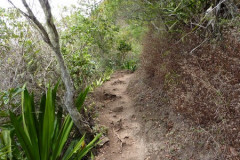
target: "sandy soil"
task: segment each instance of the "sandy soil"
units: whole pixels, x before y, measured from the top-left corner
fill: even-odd
[[[99,155],[95,158],[98,160],[144,160],[145,154],[145,141],[142,135],[141,129],[141,125],[137,119],[135,113],[133,102],[126,92],[127,87],[132,76],[132,74],[127,74],[123,72],[118,73],[114,74],[110,81],[106,82],[99,90],[100,94],[98,94],[104,105],[99,114],[99,118],[100,124],[106,126],[108,129],[108,138],[102,140],[106,142],[100,150]]]

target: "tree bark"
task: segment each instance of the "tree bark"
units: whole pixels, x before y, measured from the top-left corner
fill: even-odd
[[[56,48],[51,48],[53,49],[60,67],[61,73],[61,78],[65,86],[66,91],[65,96],[65,102],[64,102],[68,112],[72,119],[74,123],[78,129],[81,134],[84,134],[84,132],[90,132],[91,130],[89,126],[85,121],[84,123],[82,116],[78,111],[75,105],[74,100],[74,95],[75,91],[72,80],[69,73],[67,68],[64,62],[64,60],[60,50],[60,47]]]
[[[7,0],[17,9],[28,19],[36,26],[33,26],[37,29],[42,36],[44,41],[51,47],[55,54],[57,61],[58,61],[61,72],[61,78],[65,86],[66,91],[65,96],[65,105],[70,116],[81,134],[85,134],[83,133],[86,132],[92,131],[86,121],[85,123],[82,116],[78,111],[75,105],[74,100],[74,95],[75,91],[74,87],[73,82],[66,66],[60,49],[59,36],[58,32],[54,23],[51,11],[51,8],[49,3],[48,0],[39,0],[41,6],[43,10],[46,20],[47,29],[44,27],[36,17],[25,0],[22,0],[22,2],[28,13],[28,14],[24,12],[18,8],[13,4],[11,0]]]

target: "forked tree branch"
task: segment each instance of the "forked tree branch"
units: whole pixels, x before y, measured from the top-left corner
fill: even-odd
[[[76,126],[81,134],[82,134],[87,131],[90,133],[91,129],[88,124],[86,124],[83,120],[82,116],[78,111],[75,105],[74,100],[74,95],[75,91],[73,83],[70,75],[64,61],[63,56],[61,53],[59,39],[59,35],[53,20],[53,17],[51,12],[51,8],[48,0],[39,0],[41,6],[43,10],[44,14],[46,18],[46,25],[47,23],[46,29],[43,25],[36,17],[29,6],[26,2],[26,0],[22,0],[22,2],[28,13],[28,14],[24,12],[18,8],[13,4],[11,0],[7,0],[27,18],[32,22],[34,23],[36,28],[38,29],[42,36],[45,42],[51,47],[54,52],[60,67],[61,73],[61,77],[66,89],[65,98],[65,105],[67,109],[67,110]]]
[[[51,36],[50,38],[54,48],[59,47],[59,35],[57,31],[56,27],[53,21],[53,17],[51,12],[51,8],[49,3],[48,0],[39,0],[41,6],[44,12],[47,23],[47,26],[49,30],[49,33],[53,33],[49,35]]]
[[[43,39],[47,44],[52,45],[50,39],[46,30],[44,27],[39,21],[33,13],[29,6],[26,2],[26,0],[22,0],[22,2],[24,6],[27,10],[28,14],[23,11],[14,5],[14,3],[10,0],[8,0],[9,3],[23,15],[28,19],[35,24],[35,26],[39,31],[41,34]]]

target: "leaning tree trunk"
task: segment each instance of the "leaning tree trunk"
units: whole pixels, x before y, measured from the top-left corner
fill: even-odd
[[[53,50],[55,54],[60,67],[61,73],[61,77],[63,82],[65,86],[66,91],[65,96],[65,105],[70,115],[78,129],[79,129],[80,133],[84,131],[88,128],[83,122],[81,114],[80,114],[75,106],[74,101],[74,94],[75,92],[73,83],[71,77],[65,64],[64,61],[63,57],[61,53],[59,39],[59,35],[56,28],[55,24],[54,24],[51,12],[51,8],[49,4],[48,0],[39,0],[40,3],[45,15],[47,23],[47,27],[49,31],[50,32],[48,32],[51,43],[50,45]],[[22,0],[24,1],[26,0]]]
[[[78,129],[81,134],[82,134],[87,131],[89,132],[90,130],[89,126],[83,122],[82,115],[80,114],[75,106],[74,99],[74,95],[75,91],[72,80],[69,73],[64,61],[63,57],[60,51],[60,47],[56,48],[53,48],[55,54],[61,71],[61,78],[64,84],[66,89],[65,98],[65,105],[69,114],[73,120],[74,123]]]
[[[46,18],[46,23],[47,27],[45,28],[42,23],[38,20],[30,8],[26,1],[27,0],[22,0],[22,2],[28,13],[26,13],[21,10],[14,5],[11,0],[7,0],[27,18],[32,22],[33,22],[33,26],[38,30],[42,37],[45,42],[51,47],[55,54],[57,61],[58,61],[61,72],[61,77],[66,89],[65,98],[65,104],[66,108],[70,115],[74,123],[78,129],[81,134],[82,134],[87,131],[91,130],[88,124],[86,124],[83,120],[82,116],[78,111],[75,105],[74,100],[74,95],[75,91],[74,86],[66,65],[65,65],[63,57],[60,48],[59,35],[55,25],[53,21],[50,4],[49,4],[48,0],[39,0],[45,16]]]

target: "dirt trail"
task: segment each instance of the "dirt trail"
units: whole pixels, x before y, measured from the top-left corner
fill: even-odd
[[[108,129],[108,137],[103,140],[104,145],[100,150],[100,154],[95,158],[98,160],[144,160],[145,154],[145,145],[141,130],[141,126],[135,115],[134,104],[133,102],[126,92],[127,87],[131,78],[134,74],[128,74],[121,72],[114,74],[110,81],[107,82],[99,89],[101,93],[97,93],[103,104],[99,114],[99,118],[100,124],[106,126]]]
[[[95,160],[187,160],[225,160],[221,152],[218,147],[209,148],[208,146],[212,144],[218,146],[213,140],[210,144],[210,140],[209,133],[204,130],[200,127],[195,125],[180,115],[174,113],[172,109],[168,105],[164,105],[164,96],[159,95],[159,90],[154,90],[150,87],[139,77],[139,73],[131,74],[124,72],[117,72],[112,76],[111,80],[106,82],[103,86],[97,89],[94,94],[95,100],[94,100],[100,108],[98,111],[99,115],[99,124],[105,126],[108,132],[107,137],[103,138],[99,153]]]

